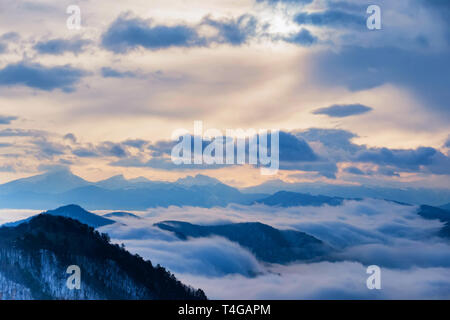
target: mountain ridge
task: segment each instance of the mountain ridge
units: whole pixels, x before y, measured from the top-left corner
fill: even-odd
[[[6,294],[3,299],[68,299],[134,299],[203,300],[207,298],[201,289],[196,290],[181,283],[175,276],[159,265],[153,266],[151,262],[143,259],[138,255],[133,255],[118,245],[111,244],[108,235],[97,232],[93,228],[74,219],[46,214],[41,214],[15,227],[0,227],[0,291]],[[67,278],[66,269],[70,265],[78,265],[81,269],[81,290],[71,290],[67,288],[66,283]]]
[[[268,225],[258,222],[252,222],[232,223],[221,225],[212,225],[208,226],[191,224],[191,223],[179,221],[162,221],[154,224],[157,227],[163,230],[172,232],[181,240],[186,240],[190,237],[196,238],[201,237],[220,236],[237,243],[243,247],[249,249],[256,257],[262,261],[272,263],[287,263],[302,260],[310,260],[317,259],[331,252],[333,249],[320,240],[310,235],[300,231],[292,230],[280,230]]]

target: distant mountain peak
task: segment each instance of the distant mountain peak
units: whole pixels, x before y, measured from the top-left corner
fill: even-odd
[[[53,210],[49,210],[43,213],[44,214],[52,215],[57,216],[61,216],[74,219],[95,228],[115,223],[115,221],[95,214],[87,211],[78,205],[74,204],[68,204],[70,205],[63,206]]]
[[[178,179],[175,183],[180,184],[185,186],[202,185],[212,185],[221,184],[223,183],[219,180],[205,175],[199,174],[198,174],[194,176],[187,176],[183,178]]]
[[[142,176],[138,176],[140,177],[133,178],[128,180],[129,182],[136,183],[143,183],[150,182],[152,181]]]
[[[0,186],[0,193],[30,192],[41,193],[58,193],[67,191],[79,187],[89,185],[89,182],[74,174],[67,168],[59,168],[57,169],[48,171],[44,173],[11,181]]]

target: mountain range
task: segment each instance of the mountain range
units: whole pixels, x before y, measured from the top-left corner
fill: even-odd
[[[99,233],[87,225],[66,217],[48,214],[41,214],[16,227],[0,227],[0,289],[1,299],[122,299],[168,299],[172,300],[187,299],[191,300],[206,299],[204,292],[184,285],[172,274],[159,265],[154,266],[137,255],[133,255],[120,246],[111,244],[108,235]],[[69,289],[65,283],[70,275],[65,272],[70,265],[77,265],[81,270],[81,289]]]
[[[350,198],[371,198],[391,200],[399,202],[418,205],[425,204],[433,206],[439,206],[445,204],[450,207],[449,201],[450,197],[450,188],[427,188],[399,187],[355,185],[347,185],[320,183],[309,183],[305,182],[299,183],[289,183],[278,179],[265,182],[259,185],[240,189],[241,193],[258,194],[272,194],[281,191],[287,191],[301,193],[305,193],[313,195],[322,195],[331,197]]]
[[[71,203],[76,203],[90,210],[143,210],[154,207],[185,206],[195,206],[209,208],[217,206],[226,206],[232,203],[247,205],[258,203],[274,206],[305,206],[340,205],[344,199],[376,198],[414,204],[426,204],[436,206],[443,203],[447,203],[450,198],[450,190],[372,188],[361,186],[351,186],[304,184],[291,184],[281,181],[270,181],[259,186],[249,188],[239,189],[227,185],[214,178],[203,175],[189,176],[181,178],[174,182],[160,181],[152,181],[143,177],[128,179],[121,175],[114,176],[98,182],[89,182],[75,175],[67,169],[61,169],[30,177],[16,180],[0,185],[0,208],[35,209],[57,207]]]
[[[201,175],[180,179],[174,182],[151,181],[144,178],[126,180],[123,176],[116,176],[97,182],[89,182],[73,174],[67,170],[58,170],[31,177],[13,181],[0,185],[0,203],[3,208],[39,209],[51,207],[56,207],[70,203],[76,203],[90,210],[100,209],[121,210],[142,210],[152,207],[185,206],[197,206],[202,207],[225,206],[231,203],[249,204],[266,195],[252,194],[243,194],[237,189],[224,184],[215,179]]]

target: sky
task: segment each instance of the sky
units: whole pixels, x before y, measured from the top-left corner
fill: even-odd
[[[198,173],[206,174],[238,187],[255,185],[270,179],[280,179],[290,182],[323,182],[337,184],[368,184],[448,188],[450,169],[450,112],[448,107],[450,76],[450,4],[444,0],[355,1],[351,0],[196,0],[114,1],[98,0],[26,1],[0,0],[0,157],[0,183],[64,167],[88,180],[95,181],[122,173],[128,178],[143,176],[150,179],[171,180]],[[182,128],[192,131],[195,119],[202,121],[205,128],[230,129],[280,129],[280,169],[276,176],[262,176],[259,169],[251,166],[201,167],[177,167],[170,162],[171,136],[173,131]],[[366,8],[373,3],[381,7],[381,30],[368,30]],[[71,4],[80,7],[81,29],[69,29],[67,9]]]

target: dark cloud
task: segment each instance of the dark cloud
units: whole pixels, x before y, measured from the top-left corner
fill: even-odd
[[[165,141],[161,140],[163,141],[158,141],[148,146],[148,148],[151,152],[151,156],[157,157],[165,155],[170,155],[171,153],[172,148],[179,142],[177,141]]]
[[[30,130],[16,129],[8,128],[6,129],[0,130],[0,137],[39,137],[45,135],[45,132],[37,130]]]
[[[346,167],[343,171],[354,175],[369,176],[377,175],[391,177],[400,177],[400,176],[396,171],[396,170],[390,167],[380,166],[375,171],[371,170],[367,170],[363,171],[357,167],[351,166],[350,167]]]
[[[120,144],[111,142],[103,142],[98,148],[101,153],[106,156],[112,156],[122,158],[127,156],[128,154],[127,150]]]
[[[161,25],[150,25],[148,21],[137,18],[133,18],[128,15],[121,15],[111,24],[106,32],[102,35],[101,44],[106,49],[118,53],[123,53],[140,47],[152,50],[155,50],[172,47],[190,47],[199,45],[203,42],[199,37],[195,29],[186,25],[167,26]]]
[[[361,148],[350,140],[358,136],[357,135],[349,131],[341,129],[329,129],[315,128],[311,128],[305,131],[295,132],[296,136],[300,137],[310,142],[320,142],[325,146],[332,149],[341,149],[348,152],[356,152]]]
[[[297,24],[302,25],[326,26],[333,27],[357,27],[366,28],[366,19],[365,12],[361,12],[361,14],[350,13],[345,11],[338,10],[334,10],[330,9],[325,11],[308,13],[304,12],[298,13],[294,18],[294,20]]]
[[[210,26],[214,28],[218,31],[218,36],[214,39],[208,40],[220,43],[228,43],[232,45],[240,45],[247,42],[249,38],[255,35],[258,22],[257,22],[256,18],[250,15],[243,15],[235,19],[229,19],[215,20],[208,17],[204,19],[202,23]]]
[[[338,170],[337,164],[331,161],[325,161],[303,162],[294,162],[280,161],[280,170],[297,170],[317,173],[317,175],[325,177],[329,179],[336,179],[336,174]]]
[[[333,105],[329,107],[317,109],[318,110],[313,111],[313,114],[316,114],[327,115],[331,117],[346,117],[366,113],[372,110],[372,108],[365,106],[361,104],[350,104],[346,105]]]
[[[38,149],[36,155],[39,158],[52,158],[55,156],[63,155],[64,154],[67,147],[64,145],[57,143],[49,141],[45,138],[41,137],[37,139],[32,141],[32,143]]]
[[[115,69],[108,67],[104,67],[101,69],[101,73],[104,78],[132,78],[136,77],[136,74],[134,72],[128,71],[119,71]]]
[[[389,167],[379,166],[376,172],[377,174],[392,177],[400,177],[399,173],[393,168]]]
[[[0,115],[0,125],[5,124],[9,124],[13,121],[18,119],[18,117],[14,116],[4,116]]]
[[[311,34],[309,30],[302,28],[299,32],[284,39],[285,41],[299,45],[304,46],[310,46],[318,41],[318,38],[312,34]]]
[[[388,176],[398,176],[400,172],[417,172],[439,174],[450,174],[450,158],[435,148],[427,147],[421,147],[414,149],[369,148],[364,145],[357,145],[350,140],[357,136],[351,132],[339,129],[327,129],[314,128],[299,132],[294,132],[295,135],[304,139],[308,142],[319,142],[326,148],[321,150],[320,156],[336,163],[340,162],[369,163],[380,166],[376,172],[362,172],[366,175],[371,175],[376,174]],[[353,169],[353,174],[358,174]]]
[[[66,134],[63,138],[63,139],[71,141],[72,143],[76,143],[77,140],[75,135],[71,133]]]
[[[83,39],[51,39],[53,40],[39,41],[35,46],[34,44],[34,49],[38,52],[42,54],[61,55],[67,52],[71,52],[75,54],[80,53],[84,51],[85,47],[91,43],[91,41]]]
[[[1,36],[0,35],[0,40],[11,41],[16,41],[20,39],[20,37],[18,33],[14,32],[9,32],[7,33],[6,33]]]
[[[280,131],[279,136],[279,145],[280,161],[289,161],[287,162],[296,161],[313,161],[318,160],[318,156],[314,152],[306,141],[290,133]]]
[[[84,158],[92,158],[101,156],[98,154],[96,150],[94,150],[83,147],[81,147],[73,150],[72,151],[73,154],[79,157]]]
[[[170,157],[164,157],[156,156],[148,160],[143,160],[138,157],[130,157],[121,159],[113,162],[108,165],[122,167],[148,168],[163,170],[174,171],[204,170],[208,170],[222,168],[228,165],[208,164],[180,164],[178,165],[173,162]]]
[[[10,143],[0,143],[0,148],[10,147],[14,145]]]
[[[0,86],[10,86],[23,85],[31,88],[49,91],[56,89],[60,89],[66,92],[74,91],[74,87],[87,73],[83,70],[74,68],[68,65],[52,67],[47,67],[36,63],[18,62],[20,63],[10,64],[0,70]]]
[[[99,143],[98,145],[86,144],[88,145],[79,146],[71,151],[73,154],[79,157],[87,158],[102,157],[114,157],[121,158],[128,157],[129,153],[125,146],[120,143],[116,143],[107,141]]]
[[[363,150],[356,155],[354,160],[360,162],[369,162],[382,165],[392,165],[400,168],[418,170],[420,166],[432,164],[434,158],[438,152],[436,149],[428,147],[420,147],[416,149],[399,149],[377,148],[372,148]]]
[[[148,143],[149,145],[149,141],[141,139],[130,139],[123,141],[123,143],[124,145],[133,147],[137,149],[141,149],[145,147]]]
[[[257,0],[257,2],[267,2],[268,4],[272,4],[272,5],[280,3],[290,4],[297,5],[304,5],[312,3],[315,0]]]
[[[367,173],[356,167],[350,166],[352,167],[348,167],[344,169],[344,173],[345,172],[356,175],[366,175]]]
[[[337,164],[326,161],[321,161],[306,141],[290,133],[281,131],[279,134],[279,168],[283,170],[299,170],[316,172],[320,175],[334,179],[337,171]],[[230,165],[224,164],[193,164],[183,164],[177,165],[173,163],[170,156],[173,147],[182,140],[176,141],[158,141],[149,145],[147,148],[152,156],[151,160],[145,160],[139,156],[134,156],[130,158],[126,158],[110,163],[114,166],[133,167],[150,167],[165,170],[208,170],[222,168]],[[249,142],[247,138],[245,142],[246,162],[248,163],[249,153],[248,155],[249,146]],[[201,140],[202,147],[201,152],[203,152],[207,146],[211,144],[211,141]],[[267,138],[268,146],[267,144],[268,154],[271,154],[271,137],[269,133]],[[190,136],[191,142],[191,155],[194,156],[194,137]],[[237,152],[237,146],[235,145],[234,149],[235,155]],[[224,144],[224,160],[226,149]],[[222,140],[225,145],[226,138]]]

